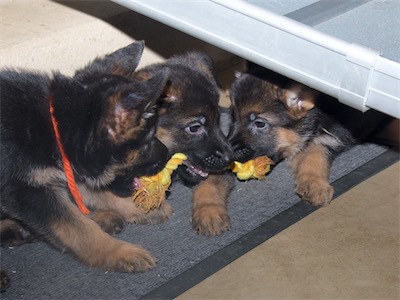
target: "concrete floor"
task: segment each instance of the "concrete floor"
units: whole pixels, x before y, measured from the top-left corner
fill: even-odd
[[[182,295],[177,299],[400,299],[399,257],[400,179],[400,164],[397,163],[344,194],[327,207],[319,210],[256,248]],[[233,75],[232,69],[241,68],[240,60],[230,54],[125,9],[111,2],[99,1],[0,0],[0,67],[17,67],[38,69],[43,71],[60,70],[65,74],[72,74],[75,69],[84,65],[98,55],[102,55],[124,46],[135,40],[145,39],[147,46],[140,66],[161,61],[173,54],[193,48],[206,50],[216,61],[219,72],[224,82],[229,82]],[[224,97],[221,104],[227,104]]]

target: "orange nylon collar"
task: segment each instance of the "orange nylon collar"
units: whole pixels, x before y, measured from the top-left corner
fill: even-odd
[[[82,195],[79,190],[76,184],[75,178],[73,172],[70,162],[65,152],[63,145],[61,141],[58,125],[58,123],[54,115],[54,109],[53,100],[51,96],[49,99],[50,111],[50,115],[57,143],[62,159],[64,170],[66,177],[68,186],[71,193],[74,199],[76,204],[81,212],[86,215],[90,214],[90,210],[85,206]]]

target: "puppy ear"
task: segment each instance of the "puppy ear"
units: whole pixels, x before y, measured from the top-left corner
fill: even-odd
[[[178,102],[181,97],[181,90],[174,88],[171,81],[167,80],[165,84],[158,100],[158,115],[164,114],[169,108],[172,104]],[[168,69],[167,67],[159,65],[154,66],[137,71],[134,75],[135,78],[139,80],[149,80],[154,77],[155,72],[161,68]]]
[[[310,110],[315,106],[316,99],[319,93],[316,91],[299,83],[290,83],[283,91],[283,97],[282,101],[288,109],[292,116],[293,116],[297,119],[304,117],[308,112]]]
[[[96,58],[94,61],[84,68],[76,72],[75,77],[80,78],[86,76],[90,76],[97,73],[107,74],[111,74],[123,76],[129,76],[133,74],[140,61],[144,48],[144,41],[138,41],[105,56],[101,58]]]
[[[216,76],[215,71],[214,64],[213,60],[209,56],[202,52],[198,51],[192,51],[182,55],[176,56],[168,61],[173,64],[178,63],[186,65],[199,71],[204,75],[211,79],[215,80]]]
[[[243,76],[244,73],[243,73],[239,71],[235,70],[234,73],[234,78],[237,79],[238,79],[242,76]]]
[[[106,133],[110,140],[115,144],[119,145],[127,142],[134,143],[136,141],[140,144],[142,136],[148,133],[155,124],[156,118],[156,107],[157,101],[163,91],[169,76],[169,69],[164,69],[156,73],[152,78],[146,81],[138,81],[128,85],[121,89],[117,89],[111,97],[109,97],[108,106],[104,114],[104,119],[100,123],[102,124],[101,131]]]

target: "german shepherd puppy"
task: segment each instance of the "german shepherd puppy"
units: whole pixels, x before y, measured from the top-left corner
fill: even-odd
[[[159,100],[157,128],[156,137],[167,146],[170,155],[179,152],[186,154],[188,158],[176,172],[181,180],[187,185],[194,187],[192,223],[195,230],[206,235],[215,234],[214,223],[221,224],[221,219],[217,208],[213,203],[214,198],[210,198],[206,193],[201,192],[201,183],[204,179],[218,177],[212,174],[223,172],[233,160],[233,150],[219,127],[219,90],[214,72],[213,60],[204,53],[194,51],[172,57],[164,63],[152,65],[136,72],[133,76],[134,80],[148,80],[165,68],[169,68],[169,80]],[[113,191],[121,196],[127,196],[133,193],[130,176],[121,176],[113,184]]]
[[[103,231],[96,221],[103,225],[102,213],[109,211],[120,216],[124,222],[146,222],[153,217],[160,218],[160,212],[147,215],[128,199],[122,199],[110,192],[109,186],[121,173],[133,176],[151,175],[161,170],[168,159],[168,149],[155,137],[156,127],[156,103],[165,86],[169,76],[168,68],[159,68],[149,80],[138,80],[132,75],[139,62],[144,46],[143,42],[137,42],[104,57],[97,59],[70,78],[57,72],[48,75],[36,72],[5,70],[0,73],[1,93],[1,208],[2,220],[0,224],[1,231],[8,234],[13,244],[29,240],[30,235],[25,226],[62,251],[66,250],[86,265],[112,271],[129,272],[143,272],[155,266],[155,258],[141,247],[115,239]],[[80,212],[74,203],[67,185],[62,160],[51,121],[50,102],[54,105],[54,117],[58,125],[61,142],[70,161],[79,188],[89,209],[96,210],[89,218]]]
[[[231,86],[231,97],[234,114],[234,123],[229,138],[235,149],[236,160],[245,161],[254,157],[266,155],[276,163],[284,159],[288,160],[295,176],[297,194],[303,199],[315,206],[323,206],[330,202],[333,196],[333,189],[328,180],[332,160],[340,153],[367,137],[391,118],[372,110],[365,113],[359,112],[323,95],[319,96],[317,92],[303,85],[294,82],[253,65],[250,70],[253,74],[241,74]]]

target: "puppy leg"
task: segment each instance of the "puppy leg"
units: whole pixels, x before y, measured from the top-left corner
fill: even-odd
[[[327,150],[323,145],[311,144],[302,151],[295,155],[291,161],[291,166],[295,175],[296,185],[296,191],[302,199],[307,201],[316,206],[326,205],[332,200],[333,194],[333,189],[328,180],[330,169],[330,162]]]
[[[61,246],[67,248],[75,256],[86,265],[96,267],[105,270],[123,272],[143,272],[155,266],[156,262],[155,258],[149,253],[141,247],[136,245],[114,239],[103,231],[100,228],[94,221],[84,216],[78,211],[71,211],[74,216],[73,223],[65,220],[54,223],[52,227],[56,238],[60,242]]]
[[[114,211],[108,210],[97,210],[92,213],[89,217],[98,224],[103,231],[111,235],[120,234],[118,233],[122,232],[126,225],[126,223],[123,217],[118,213]]]
[[[0,269],[0,292],[2,293],[6,291],[9,288],[10,284],[10,279],[6,271],[2,269]]]
[[[8,247],[9,246],[18,246],[23,244],[32,242],[36,236],[16,221],[11,219],[4,219],[0,221],[0,245]]]
[[[36,188],[30,187],[18,192],[16,208],[25,207],[17,213],[28,225],[41,234],[50,242],[59,249],[68,251],[84,264],[106,270],[124,272],[140,272],[145,271],[155,266],[155,258],[145,250],[139,246],[118,240],[105,233],[94,221],[82,214],[76,206],[70,201],[69,194],[63,187],[41,188]]]
[[[172,214],[173,211],[169,203],[165,202],[157,209],[152,210],[147,213],[141,208],[136,205],[131,197],[123,198],[117,196],[109,191],[100,191],[90,190],[82,185],[79,187],[84,197],[86,204],[96,209],[91,217],[103,228],[108,232],[118,233],[111,228],[123,228],[126,223],[145,224],[156,224],[167,221]]]
[[[198,185],[196,187],[193,194],[192,223],[193,228],[199,233],[205,235],[218,235],[230,229],[230,223],[226,205],[229,194],[233,186],[233,177],[229,175],[210,175],[207,179],[203,181]]]
[[[94,211],[89,217],[96,222],[105,232],[112,235],[120,233],[125,227],[127,223],[142,224],[158,224],[167,221],[172,214],[173,210],[169,203],[165,202],[158,208],[151,210],[147,213],[142,209],[136,206],[131,198],[117,198],[109,202],[107,207],[102,206],[102,209]],[[114,196],[107,197],[108,200],[114,197]]]

